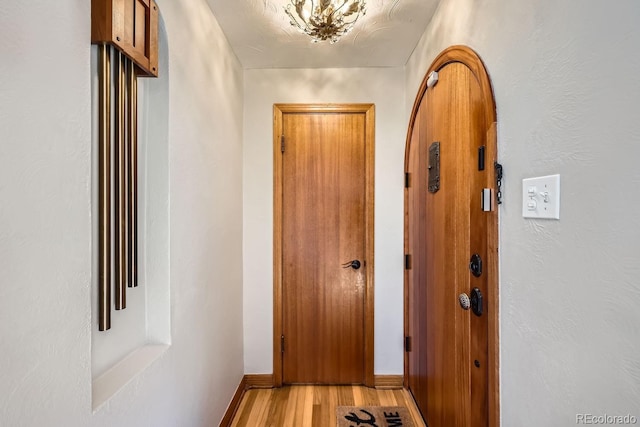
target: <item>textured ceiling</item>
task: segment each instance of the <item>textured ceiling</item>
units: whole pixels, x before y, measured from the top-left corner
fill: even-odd
[[[207,0],[236,54],[245,68],[321,68],[344,67],[383,67],[404,65],[423,33],[434,12],[439,0],[367,0],[367,12],[356,24],[352,31],[335,44],[331,45],[327,42],[312,44],[308,36],[291,26],[283,9],[288,0]]]

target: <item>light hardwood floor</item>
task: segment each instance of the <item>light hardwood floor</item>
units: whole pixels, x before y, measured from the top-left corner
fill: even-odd
[[[335,411],[337,406],[407,406],[414,420],[415,427],[425,427],[412,398],[406,390],[399,389],[393,390],[381,390],[368,388],[361,386],[287,386],[282,388],[266,389],[251,389],[246,392],[234,417],[231,427],[334,427],[336,423]]]

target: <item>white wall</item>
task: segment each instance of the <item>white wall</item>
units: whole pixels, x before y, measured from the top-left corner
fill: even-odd
[[[273,103],[376,103],[375,185],[375,374],[401,374],[403,369],[402,343],[403,329],[402,304],[403,272],[403,169],[405,126],[403,114],[404,92],[402,68],[362,69],[270,69],[245,71],[244,145],[244,309],[245,371],[249,373],[272,373],[273,301]]]
[[[406,67],[407,95],[407,118],[420,82],[436,54],[451,44],[466,44],[476,50],[484,60],[493,83],[497,105],[500,160],[505,168],[505,203],[500,209],[502,406],[503,426],[575,426],[577,413],[636,415],[640,418],[640,265],[636,259],[640,249],[640,203],[637,199],[640,170],[637,164],[640,154],[640,54],[640,3],[634,0],[607,1],[444,0]],[[526,220],[521,217],[521,178],[561,173],[561,221]]]
[[[51,1],[37,0],[29,3],[1,1],[0,7],[0,93],[0,426],[205,426],[217,424],[243,374],[242,307],[242,127],[243,73],[239,64],[204,0],[159,1],[169,41],[169,73],[169,106],[170,266],[172,346],[163,356],[93,416],[91,410],[91,347],[92,308],[91,289],[91,141],[90,2],[69,0]]]

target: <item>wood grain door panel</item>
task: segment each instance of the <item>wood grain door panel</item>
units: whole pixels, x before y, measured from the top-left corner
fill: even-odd
[[[405,360],[409,387],[429,427],[482,427],[497,424],[496,405],[489,395],[490,383],[497,381],[497,373],[492,371],[497,355],[488,343],[497,341],[497,296],[496,257],[490,257],[487,247],[496,247],[497,232],[495,211],[482,211],[481,198],[483,188],[495,188],[491,159],[485,157],[485,170],[480,170],[478,164],[479,148],[496,142],[486,136],[495,119],[492,96],[478,76],[477,69],[464,62],[471,51],[459,48],[446,51],[431,65],[439,74],[437,85],[427,88],[424,82],[414,106],[405,159],[407,173],[414,178],[406,192],[406,207],[405,246],[415,261],[406,275],[406,329],[413,345]],[[440,189],[435,192],[428,191],[429,146],[437,142],[440,148]],[[484,298],[484,314],[478,316],[460,306],[458,296],[464,293],[470,296],[474,288],[480,289]],[[484,261],[483,275],[475,277],[469,269],[470,257],[477,253]],[[495,153],[495,146],[490,146],[485,152]],[[462,54],[464,60],[455,60],[455,54]]]
[[[280,294],[281,308],[276,307],[275,331],[282,334],[284,346],[280,361],[274,357],[274,375],[278,377],[278,363],[282,364],[281,373],[282,383],[331,384],[366,384],[373,379],[372,358],[372,274],[373,270],[372,241],[372,183],[371,171],[372,148],[371,117],[367,114],[368,109],[358,106],[355,111],[298,110],[277,112],[276,127],[284,136],[284,151],[276,165],[281,169],[276,181],[276,203],[281,205],[276,217],[276,239],[282,240],[275,252],[280,278],[280,293],[276,284],[275,298]],[[357,259],[361,264],[360,269],[344,268],[343,264]],[[281,324],[276,320],[280,314]]]
[[[285,351],[283,357],[285,383],[320,383],[335,384],[364,383],[364,282],[365,266],[359,269],[343,268],[342,264],[352,260],[364,261],[364,213],[365,191],[364,161],[365,155],[364,116],[355,114],[289,114],[284,116],[284,128],[286,151],[283,160],[283,287]]]

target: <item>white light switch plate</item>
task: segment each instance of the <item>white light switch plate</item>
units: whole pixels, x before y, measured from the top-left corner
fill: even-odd
[[[522,205],[523,217],[528,218],[536,218],[559,219],[560,205],[560,174],[540,177],[523,179],[523,201]]]

